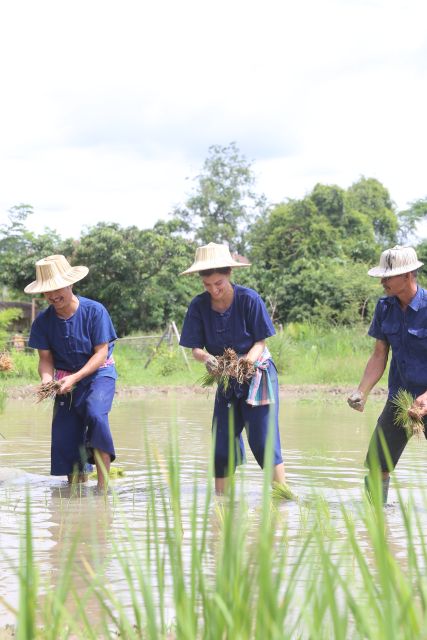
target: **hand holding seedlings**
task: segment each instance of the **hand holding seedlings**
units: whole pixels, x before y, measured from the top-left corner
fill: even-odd
[[[424,394],[417,397],[411,406],[408,410],[408,415],[415,419],[420,419],[427,414],[427,400]]]
[[[215,374],[218,368],[218,361],[216,357],[210,354],[208,358],[205,362],[205,366],[209,374]]]
[[[402,389],[401,388],[392,400],[392,402],[395,406],[395,415],[394,420],[396,425],[402,427],[406,430],[408,438],[414,435],[419,436],[424,433],[424,423],[422,418],[423,414],[421,409],[419,406],[419,398],[415,399],[409,392]]]
[[[36,402],[38,403],[44,400],[49,399],[54,399],[59,392],[61,388],[61,382],[54,380],[44,383],[40,384],[35,390],[36,396]]]
[[[202,386],[210,386],[215,383],[227,390],[230,378],[236,379],[239,384],[243,384],[249,382],[255,372],[255,368],[252,362],[244,357],[239,358],[233,349],[228,348],[224,350],[223,355],[217,357],[211,356],[206,360],[205,365],[208,371],[202,379]]]

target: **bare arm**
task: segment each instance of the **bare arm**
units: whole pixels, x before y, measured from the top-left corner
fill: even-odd
[[[195,359],[200,362],[206,363],[212,357],[208,352],[203,349],[199,348],[193,348],[192,350],[192,354]]]
[[[380,340],[376,340],[374,351],[369,359],[360,383],[358,388],[366,397],[382,376],[385,370],[387,363],[389,351],[389,345],[386,341]]]
[[[265,340],[260,340],[262,341],[255,342],[254,344],[249,351],[246,356],[246,359],[253,363],[257,360],[259,359],[265,348]]]
[[[353,409],[363,411],[367,397],[372,389],[382,376],[385,370],[387,363],[390,345],[385,341],[376,339],[374,350],[368,361],[357,391],[350,395],[348,402]]]
[[[95,372],[105,361],[108,356],[108,343],[104,343],[94,347],[94,353],[84,366],[80,370],[61,379],[61,393],[66,393],[70,392],[73,386],[81,380]]]
[[[39,349],[38,352],[39,358],[38,371],[42,384],[49,382],[53,379],[54,372],[53,356],[51,350],[43,350]]]

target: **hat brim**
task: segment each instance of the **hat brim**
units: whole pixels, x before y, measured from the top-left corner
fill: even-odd
[[[209,261],[195,262],[190,268],[180,273],[179,275],[188,275],[202,271],[209,270],[214,270],[222,268],[235,268],[250,267],[252,263],[243,263],[232,260],[226,263],[224,260],[216,262],[211,260]]]
[[[386,277],[391,277],[399,275],[403,275],[404,273],[408,273],[417,269],[421,267],[425,263],[418,261],[415,263],[410,265],[406,265],[399,268],[391,269],[385,269],[379,266],[373,268],[368,271],[369,276],[381,278]]]
[[[69,272],[58,277],[50,279],[44,282],[34,281],[25,287],[24,292],[28,294],[41,293],[52,291],[66,287],[79,281],[85,277],[89,273],[89,268],[84,266],[77,266],[72,268]]]

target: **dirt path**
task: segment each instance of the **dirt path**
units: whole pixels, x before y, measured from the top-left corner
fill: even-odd
[[[123,386],[118,385],[116,395],[120,398],[139,398],[147,395],[160,394],[167,395],[172,394],[186,395],[195,394],[199,395],[208,394],[213,395],[214,390],[208,390],[196,385],[185,385],[181,386],[177,385],[147,386]],[[345,398],[355,387],[336,385],[319,385],[309,384],[307,385],[280,385],[280,396],[285,398],[302,397],[318,397],[319,395],[332,396],[342,396]],[[34,396],[34,386],[30,385],[23,386],[11,387],[7,389],[7,396],[12,399],[22,399]],[[387,393],[386,389],[380,387],[374,389],[371,393],[372,395],[383,396]]]

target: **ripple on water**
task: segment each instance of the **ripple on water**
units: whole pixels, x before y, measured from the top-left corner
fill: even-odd
[[[211,420],[212,398],[184,396],[180,399],[167,396],[159,399],[122,401],[113,408],[111,419],[119,465],[125,469],[125,477],[112,482],[113,493],[105,497],[94,494],[96,480],[76,491],[70,490],[64,478],[49,478],[50,412],[43,407],[9,402],[5,413],[0,418],[0,431],[7,439],[0,441],[0,596],[13,606],[18,606],[18,589],[16,571],[19,555],[19,533],[23,529],[26,497],[29,487],[34,539],[34,555],[39,568],[42,589],[52,588],[59,577],[63,558],[73,537],[78,536],[74,573],[76,585],[84,587],[85,561],[105,572],[106,580],[124,601],[129,602],[129,589],[113,541],[121,539],[119,548],[131,553],[126,546],[126,532],[130,530],[137,546],[143,554],[154,532],[147,531],[147,512],[151,507],[150,485],[154,485],[156,501],[168,500],[167,474],[170,436],[175,433],[179,446],[184,560],[188,565],[191,555],[191,538],[189,534],[194,498],[193,489],[197,486],[197,521],[201,523],[206,499],[208,464],[211,446]],[[324,518],[319,526],[335,528],[338,538],[344,531],[342,504],[356,517],[362,498],[365,453],[378,408],[367,409],[366,414],[358,414],[336,404],[304,404],[286,401],[281,424],[281,436],[288,480],[301,500],[297,503],[278,503],[276,507],[288,530],[290,555],[296,550],[299,538],[314,516],[313,502],[323,500]],[[236,505],[245,505],[249,531],[255,532],[260,515],[259,506],[262,494],[262,474],[248,450],[248,463],[238,470]],[[424,472],[425,442],[410,442],[398,466],[397,476],[402,488],[403,499],[407,501],[410,490],[416,489]],[[406,537],[393,482],[390,491],[390,506],[384,512],[396,557],[404,559]],[[205,575],[213,575],[220,531],[220,512],[228,503],[214,498],[209,507],[208,550]],[[415,493],[416,507],[421,518],[427,520],[427,509],[422,495]],[[368,549],[369,544],[362,526],[357,525],[357,535],[362,548]],[[10,614],[0,611],[0,624],[12,622]],[[159,519],[159,536],[164,542],[167,529]],[[87,613],[96,612],[96,603],[89,603]],[[172,578],[168,572],[165,580],[171,588]]]

